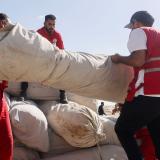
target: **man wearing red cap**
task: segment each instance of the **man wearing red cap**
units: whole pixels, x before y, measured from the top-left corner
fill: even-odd
[[[4,90],[7,86],[7,82],[5,81],[0,81],[0,160],[12,160],[13,152],[13,139],[11,127],[10,122],[9,114],[7,104],[3,96],[3,92]],[[3,13],[0,13],[0,39],[4,39],[3,38],[13,27],[14,26],[9,23],[9,20],[7,15]]]
[[[156,157],[160,160],[160,97],[160,44],[160,30],[154,29],[152,26],[154,22],[154,18],[146,11],[138,11],[131,16],[130,23],[124,27],[132,29],[129,37],[128,44],[128,48],[131,54],[128,56],[123,56],[116,54],[111,57],[113,63],[122,63],[134,67],[134,78],[129,87],[129,93],[127,98],[122,108],[120,116],[117,121],[115,126],[115,130],[120,141],[122,145],[128,156],[129,160],[142,160],[143,156],[138,145],[134,136],[137,131],[147,125],[147,127],[155,148]]]

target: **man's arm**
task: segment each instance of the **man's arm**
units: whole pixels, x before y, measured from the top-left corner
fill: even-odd
[[[112,56],[111,57],[112,62],[117,64],[120,63],[125,64],[129,66],[136,67],[140,67],[144,65],[146,57],[146,50],[137,50],[139,51],[135,51],[130,54],[132,55],[126,56],[122,56],[118,54],[116,54]]]

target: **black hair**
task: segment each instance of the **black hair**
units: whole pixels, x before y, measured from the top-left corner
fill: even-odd
[[[52,20],[56,20],[56,17],[54,15],[50,14],[45,16],[45,21],[50,20],[48,19]]]
[[[7,20],[8,18],[8,16],[6,14],[2,13],[0,13],[0,20]]]

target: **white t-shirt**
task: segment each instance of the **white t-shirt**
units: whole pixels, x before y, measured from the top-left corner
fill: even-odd
[[[132,30],[129,36],[128,44],[127,45],[130,52],[131,53],[134,51],[138,50],[142,50],[147,49],[146,43],[147,41],[147,37],[144,31],[142,30],[144,29],[138,28],[133,30]]]
[[[147,37],[143,29],[139,28],[132,30],[129,36],[128,45],[127,43],[128,49],[130,52],[130,53],[134,54],[132,52],[139,50],[143,50],[147,49]],[[136,88],[142,83],[144,82],[144,70],[141,70],[138,75],[138,77],[137,81],[135,85]],[[135,94],[135,96],[142,95],[144,95],[144,91],[143,86],[142,88],[138,90]],[[148,96],[160,97],[160,95],[145,95]]]

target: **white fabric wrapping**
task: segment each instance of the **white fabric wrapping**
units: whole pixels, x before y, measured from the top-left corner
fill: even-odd
[[[123,101],[126,95],[127,88],[130,81],[132,77],[132,72],[131,68],[121,64],[117,65],[112,63],[110,58],[107,56],[102,56],[94,55],[86,53],[78,52],[74,53],[61,50],[55,47],[47,40],[35,32],[29,31],[18,23],[16,25],[9,33],[5,38],[0,41],[0,79],[3,79],[13,81],[22,81],[39,82],[50,86],[55,88],[62,89],[84,96],[118,102]]]
[[[76,151],[72,152],[62,155],[51,158],[47,158],[43,160],[102,160],[100,159],[105,160],[128,160],[127,156],[126,156],[125,152],[122,147],[113,145],[104,145],[106,146],[101,146],[100,149],[100,153],[97,148],[97,147],[90,148]],[[101,158],[100,156],[101,154]]]
[[[28,99],[39,100],[58,100],[59,98],[59,90],[52,87],[45,86],[39,83],[34,83],[30,82],[29,81],[28,86],[26,93]],[[8,87],[4,90],[11,95],[16,96],[20,96],[21,88],[21,82],[10,82],[12,81],[8,82]]]
[[[47,120],[42,112],[38,109],[36,105],[30,101],[21,102],[13,101],[11,103],[10,117],[12,128],[13,133],[15,136],[19,141],[27,146],[43,152],[47,152],[49,148],[49,144],[48,129],[48,125]]]

